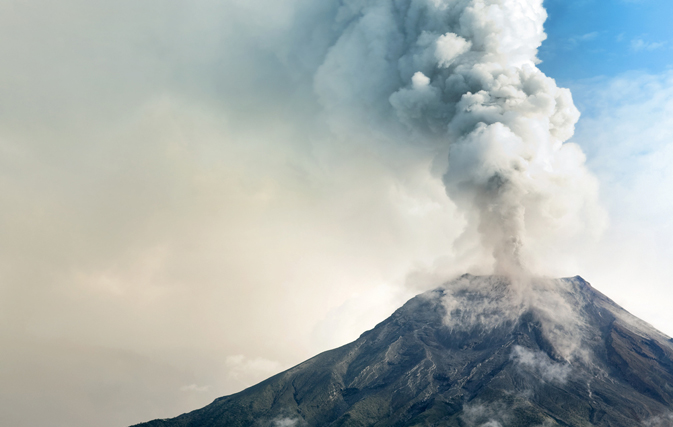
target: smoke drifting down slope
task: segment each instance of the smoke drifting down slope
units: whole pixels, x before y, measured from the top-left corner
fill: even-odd
[[[560,88],[537,68],[537,49],[546,37],[543,29],[546,13],[540,0],[346,0],[334,3],[330,13],[323,13],[318,23],[329,28],[324,59],[314,73],[314,88],[333,128],[340,133],[357,122],[394,143],[400,140],[435,149],[439,156],[448,156],[443,179],[447,194],[468,219],[467,236],[477,236],[482,246],[495,260],[495,272],[509,274],[535,268],[535,253],[570,237],[600,230],[603,216],[596,204],[597,183],[584,166],[584,156],[579,146],[566,142],[572,135],[579,115],[568,89]]]

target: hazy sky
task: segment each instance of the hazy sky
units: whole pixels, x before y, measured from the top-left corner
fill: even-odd
[[[304,0],[104,0],[20,1],[0,0],[0,289],[0,425],[17,426],[120,426],[177,415],[244,388],[322,351],[348,342],[381,320],[411,296],[475,267],[461,235],[468,222],[446,195],[435,153],[426,147],[385,144],[366,124],[331,120],[315,91],[313,73],[329,43],[329,34],[306,25],[307,17],[328,15],[331,2]],[[570,90],[582,114],[573,141],[585,151],[588,169],[598,178],[600,202],[609,217],[602,234],[574,238],[557,247],[545,248],[545,265],[550,275],[580,275],[631,312],[673,336],[673,262],[673,31],[669,23],[673,5],[669,0],[548,0],[547,39],[540,48],[541,70]]]

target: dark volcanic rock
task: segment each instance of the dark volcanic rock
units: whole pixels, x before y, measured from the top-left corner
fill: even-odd
[[[236,394],[220,398],[204,408],[169,420],[157,420],[138,425],[146,427],[327,426],[474,426],[497,427],[520,426],[597,426],[624,427],[673,426],[673,345],[670,339],[623,310],[579,277],[559,280],[539,280],[521,285],[499,277],[475,277],[466,275],[442,288],[415,297],[384,321],[352,343],[321,354],[289,370]]]

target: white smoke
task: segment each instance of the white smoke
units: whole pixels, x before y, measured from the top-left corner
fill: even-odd
[[[590,356],[583,341],[592,339],[592,333],[583,320],[582,308],[586,303],[581,295],[575,290],[576,284],[571,280],[560,280],[540,278],[513,279],[501,276],[477,276],[465,275],[442,286],[445,293],[441,301],[446,310],[445,325],[453,331],[462,332],[488,332],[498,328],[514,328],[523,314],[532,313],[540,325],[543,335],[553,347],[557,356],[567,361],[576,360],[587,361]],[[534,368],[547,381],[562,380],[566,374],[564,365],[545,365],[542,359],[521,353],[514,350],[513,357],[519,364]]]
[[[320,25],[331,29],[323,31],[325,57],[314,73],[314,88],[333,130],[339,133],[370,131],[374,137],[393,143],[407,141],[434,150],[444,167],[443,178],[448,195],[469,220],[466,235],[478,233],[481,245],[495,265],[494,272],[509,274],[535,268],[546,249],[590,230],[600,230],[604,219],[596,201],[597,182],[584,167],[584,155],[577,145],[565,142],[572,136],[579,114],[567,89],[558,88],[553,80],[537,69],[537,49],[546,37],[542,27],[547,15],[540,0],[342,0],[322,10]]]
[[[508,406],[500,402],[487,403],[473,402],[463,406],[463,411],[460,417],[464,424],[470,427],[503,427],[512,419],[512,415]]]
[[[299,421],[298,419],[286,418],[281,418],[274,420],[271,427],[293,427],[297,426]]]
[[[656,416],[646,420],[643,424],[644,427],[669,427],[673,426],[673,413],[667,413],[667,414]]]
[[[552,360],[544,353],[539,351],[534,352],[520,346],[515,346],[512,351],[511,358],[522,368],[535,374],[547,382],[553,382],[562,384],[566,382],[567,378],[571,371],[571,367],[568,365],[556,363]]]
[[[468,403],[463,406],[463,411],[460,417],[466,427],[504,427],[516,424],[516,419],[513,415],[512,411],[513,407],[511,402],[506,403],[498,401],[487,403],[477,401]],[[543,423],[530,427],[551,427],[559,425],[550,419],[546,419]]]

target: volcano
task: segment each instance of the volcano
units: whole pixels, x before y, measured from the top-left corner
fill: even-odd
[[[627,312],[580,278],[514,280],[506,277],[465,275],[436,289],[414,297],[387,319],[349,344],[324,353],[236,394],[220,398],[204,408],[171,419],[157,420],[137,425],[145,427],[228,427],[259,426],[282,427],[317,426],[454,426],[458,427],[561,426],[660,427],[673,426],[673,340]]]

